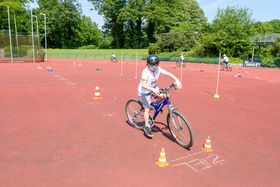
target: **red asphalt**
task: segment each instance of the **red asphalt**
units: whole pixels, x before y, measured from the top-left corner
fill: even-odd
[[[216,92],[217,74],[217,65],[204,65],[204,71],[200,72],[201,64],[188,64],[182,71],[183,89],[172,92],[172,101],[188,119],[193,127],[195,138],[193,147],[189,150],[184,149],[174,142],[165,126],[166,122],[166,111],[158,118],[157,129],[152,140],[145,137],[142,131],[130,127],[126,122],[124,107],[127,100],[137,96],[137,87],[142,70],[145,66],[144,62],[137,62],[137,70],[135,61],[123,62],[123,73],[121,77],[121,62],[115,63],[100,60],[58,59],[49,59],[54,72],[47,72],[47,63],[42,63],[43,69],[37,69],[37,64],[31,63],[0,63],[0,143],[0,186],[39,186],[43,187],[58,186],[129,186],[162,186],[212,186],[216,187],[247,186],[280,186],[279,176],[280,168],[279,146],[280,138],[279,118],[280,104],[280,69],[252,68],[241,68],[241,77],[237,77],[239,68],[235,66],[232,72],[220,72],[219,99],[212,98]],[[163,146],[169,166],[161,168],[156,164]],[[180,78],[180,68],[175,68],[173,63],[162,62],[161,66],[170,71]],[[202,151],[202,146],[210,134],[213,152],[206,153]],[[94,99],[95,86],[99,86],[102,99]],[[171,80],[162,76],[158,85],[167,86]]]

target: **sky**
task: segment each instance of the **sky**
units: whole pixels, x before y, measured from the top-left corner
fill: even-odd
[[[251,10],[252,15],[252,19],[256,21],[270,21],[274,19],[280,19],[279,4],[279,0],[197,0],[204,13],[208,20],[208,22],[212,22],[212,21],[215,16],[217,12],[218,8],[224,9],[228,6],[232,6],[240,8],[248,8],[250,12]],[[99,15],[98,14],[94,9],[92,4],[86,0],[78,0],[82,6],[82,11],[84,16],[85,15],[91,17],[91,19],[97,23],[99,28],[101,28],[104,23],[103,17]]]
[[[197,0],[204,13],[208,20],[208,22],[212,22],[217,12],[218,8],[224,9],[228,6],[232,6],[240,8],[247,8],[252,14],[252,18],[256,21],[270,21],[274,19],[280,19],[279,2],[279,0]],[[86,0],[80,0],[79,2],[81,3],[82,7],[83,14],[87,16],[90,16],[92,20],[96,22],[100,28],[101,28],[104,23],[102,16],[98,15],[96,11],[95,10],[91,10],[89,9],[93,8],[92,4],[90,3]]]

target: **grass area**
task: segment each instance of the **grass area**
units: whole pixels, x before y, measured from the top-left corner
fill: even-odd
[[[48,49],[48,56],[52,58],[75,58],[96,59],[110,59],[112,53],[116,53],[115,54],[118,59],[122,59],[122,55],[125,60],[135,60],[137,57],[137,60],[141,60],[146,59],[146,58],[148,54],[148,50],[146,49]]]

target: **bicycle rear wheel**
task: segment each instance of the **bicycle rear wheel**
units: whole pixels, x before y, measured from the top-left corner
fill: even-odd
[[[191,126],[187,119],[179,112],[179,111],[175,110],[173,111],[167,115],[167,122],[169,130],[171,134],[175,140],[178,144],[185,148],[190,148],[193,144],[193,131]]]
[[[135,99],[131,99],[126,103],[125,110],[126,116],[129,124],[134,127],[138,129],[143,129],[145,125],[144,115],[144,111],[145,111],[143,107],[141,102]]]
[[[220,64],[220,71],[224,71],[225,67],[225,65],[224,64]]]

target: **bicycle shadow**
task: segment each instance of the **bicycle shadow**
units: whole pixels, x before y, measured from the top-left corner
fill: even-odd
[[[175,143],[176,143],[174,139],[170,133],[168,127],[168,125],[164,123],[160,122],[154,122],[154,125],[152,129],[154,133],[160,133],[166,137],[166,138]],[[159,126],[161,125],[162,127]]]
[[[168,129],[168,126],[165,124],[161,122],[153,122],[155,123],[152,129],[153,133],[160,133],[164,135],[165,137],[174,142],[175,142],[173,138]],[[143,131],[141,130],[143,129],[138,129],[136,128],[127,121],[129,120],[126,120],[126,123],[131,127],[137,130]],[[161,125],[162,127],[159,126]],[[146,137],[145,133],[144,134]]]
[[[152,128],[152,132],[155,133],[160,133],[164,136],[169,140],[177,144],[177,143],[174,139],[173,137],[170,133],[169,128],[168,130],[168,125],[164,123],[155,121],[154,124],[154,126]],[[129,120],[126,120],[126,123],[131,127],[137,130],[143,131],[142,129],[138,129],[134,127],[127,121]],[[143,133],[146,138],[151,139],[153,138],[148,137],[145,133]],[[192,150],[189,148],[187,148],[187,150]]]

